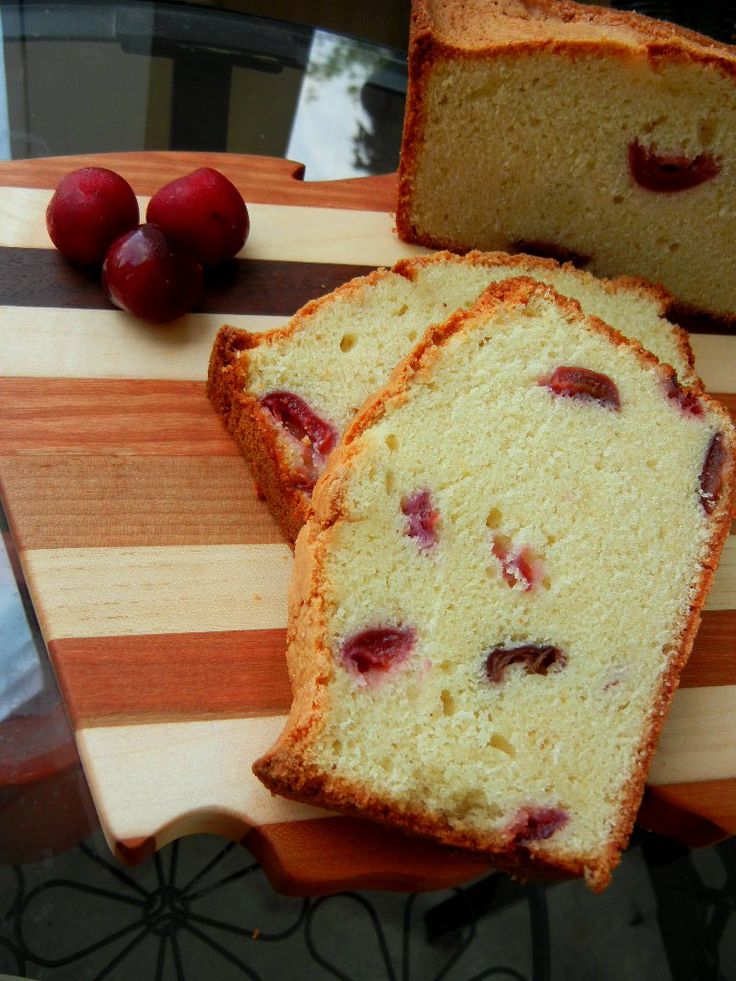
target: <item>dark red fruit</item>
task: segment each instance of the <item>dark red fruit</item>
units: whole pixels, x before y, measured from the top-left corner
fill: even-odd
[[[524,673],[541,675],[546,676],[552,668],[563,668],[567,662],[567,658],[563,651],[553,645],[540,645],[528,644],[510,648],[501,647],[492,649],[485,656],[485,672],[488,681],[495,684],[500,683],[503,679],[507,668],[513,664],[522,664]]]
[[[620,396],[616,385],[608,376],[583,367],[573,366],[560,366],[548,377],[540,380],[539,384],[547,388],[558,396],[569,397],[584,401],[594,401],[607,408],[618,410],[620,406]]]
[[[669,376],[664,385],[665,389],[665,393],[668,399],[674,402],[684,414],[696,417],[703,415],[703,406],[700,400],[693,392],[685,391],[674,376]]]
[[[123,233],[136,227],[139,221],[139,208],[133,189],[121,176],[106,168],[86,167],[69,173],[59,183],[46,211],[46,222],[49,235],[56,248],[69,260],[86,265],[101,265],[111,243]]]
[[[569,815],[562,808],[546,806],[530,806],[521,809],[512,823],[510,829],[513,841],[520,844],[531,841],[543,840],[548,838],[569,820]]]
[[[249,217],[243,198],[233,184],[222,174],[212,168],[202,168],[164,185],[150,200],[146,214],[147,221],[160,225],[172,242],[195,256],[202,265],[213,265],[236,254],[245,243],[249,230]]]
[[[496,536],[492,544],[492,554],[501,562],[503,579],[511,587],[522,582],[524,591],[530,591],[542,578],[542,568],[541,563],[534,555],[533,551],[526,545],[516,549],[506,536]]]
[[[337,444],[338,433],[334,426],[319,417],[303,399],[291,392],[277,391],[263,397],[260,402],[273,416],[277,423],[284,428],[294,440],[301,444],[304,469],[296,476],[305,487],[311,488],[324,468],[325,460]]]
[[[367,629],[351,637],[343,644],[341,653],[343,661],[350,669],[362,675],[385,672],[403,662],[409,655],[414,647],[416,636],[414,629],[410,627],[380,627]]]
[[[120,237],[110,246],[103,267],[103,283],[112,302],[117,306],[146,321],[160,323],[174,319],[193,309],[202,295],[203,275],[201,266],[191,255],[172,246],[160,228],[152,224],[145,224]]]
[[[628,153],[629,169],[636,183],[647,190],[662,193],[671,193],[686,190],[700,185],[714,178],[720,173],[721,165],[713,156],[704,152],[694,157],[658,155],[653,148],[645,148],[635,139],[629,144]]]
[[[710,442],[700,474],[701,501],[706,514],[711,514],[715,508],[721,490],[726,453],[722,433],[716,432]]]
[[[402,499],[401,504],[401,511],[408,519],[406,532],[409,537],[417,540],[419,550],[425,550],[433,546],[437,541],[437,525],[439,518],[439,512],[432,507],[431,494],[428,489],[421,489]]]

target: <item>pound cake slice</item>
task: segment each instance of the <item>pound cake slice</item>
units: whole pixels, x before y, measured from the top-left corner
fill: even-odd
[[[632,827],[650,758],[695,632],[729,524],[734,492],[734,429],[726,412],[708,396],[678,386],[671,370],[546,286],[522,278],[491,286],[474,307],[433,328],[354,421],[314,490],[312,516],[298,537],[289,608],[288,659],[295,698],[286,728],[275,746],[253,766],[258,777],[276,793],[363,816],[486,855],[491,863],[519,875],[584,876],[593,889],[605,887]]]
[[[223,327],[215,343],[209,369],[208,393],[250,464],[257,483],[288,539],[293,542],[306,517],[313,486],[329,455],[365,400],[386,382],[396,364],[408,354],[429,324],[444,321],[454,310],[470,305],[491,282],[525,273],[554,286],[561,293],[578,299],[586,312],[597,316],[639,340],[663,362],[673,365],[684,384],[698,384],[687,334],[664,319],[671,299],[663,290],[638,280],[601,281],[570,266],[532,257],[473,253],[462,258],[446,252],[401,262],[352,281],[302,308],[284,329],[259,334]]]
[[[555,0],[414,0],[410,41],[409,84],[401,160],[397,223],[399,235],[408,241],[457,250],[502,249],[565,257],[600,275],[636,274],[664,284],[679,300],[678,321],[686,325],[700,315],[736,329],[736,279],[732,271],[736,229],[736,49],[672,25],[635,14]]]

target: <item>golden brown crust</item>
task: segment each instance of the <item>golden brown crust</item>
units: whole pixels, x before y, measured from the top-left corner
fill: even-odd
[[[688,616],[675,642],[639,749],[636,766],[621,804],[619,819],[602,856],[565,855],[535,850],[533,842],[522,846],[502,835],[487,836],[451,827],[444,817],[386,803],[363,787],[318,770],[310,756],[310,745],[317,735],[334,663],[326,641],[323,568],[334,526],[342,516],[342,500],[349,476],[351,459],[361,450],[356,437],[380,420],[389,406],[400,404],[413,380],[430,370],[443,345],[478,316],[495,313],[500,307],[524,306],[541,294],[555,302],[565,315],[606,336],[617,345],[629,345],[643,365],[655,369],[664,381],[675,376],[672,369],[659,363],[653,355],[596,318],[584,318],[578,301],[561,297],[551,288],[532,279],[521,277],[490,285],[472,309],[455,312],[445,323],[431,328],[410,355],[397,367],[386,387],[369,401],[351,425],[315,489],[311,517],[298,539],[290,604],[290,628],[287,654],[296,697],[286,726],[275,746],[252,766],[255,773],[273,792],[350,813],[359,814],[412,833],[481,854],[499,868],[521,877],[572,877],[584,875],[589,886],[596,891],[605,888],[630,834],[644,788],[647,771],[681,671],[689,655],[720,552],[730,527],[730,518],[736,499],[734,464],[736,457],[736,436],[727,413],[715,400],[698,392],[700,398],[722,421],[728,449],[728,464],[718,505],[711,518],[712,535]]]
[[[716,58],[730,66],[736,64],[736,48],[670,22],[661,21],[638,13],[562,0],[443,0],[414,0],[412,7],[412,28],[418,32],[428,31],[441,43],[464,50],[470,48],[486,52],[499,44],[520,41],[528,43],[572,41],[587,43],[608,42],[657,54],[674,51],[697,60]]]

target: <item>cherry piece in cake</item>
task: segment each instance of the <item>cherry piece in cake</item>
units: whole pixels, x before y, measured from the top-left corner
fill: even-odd
[[[723,476],[723,469],[726,458],[726,451],[724,446],[723,437],[720,432],[716,432],[710,442],[700,474],[701,502],[707,514],[712,514],[720,494]]]
[[[530,806],[520,810],[511,826],[512,837],[515,842],[520,843],[547,839],[569,820],[568,813],[561,808],[546,806]]]
[[[667,398],[676,403],[679,408],[687,415],[698,417],[703,415],[703,407],[701,402],[695,394],[682,388],[675,376],[670,376],[665,383],[665,391]]]
[[[343,662],[349,670],[361,675],[381,674],[405,661],[414,647],[416,636],[414,629],[410,627],[376,627],[364,630],[347,639],[342,646],[341,653]]]
[[[543,645],[528,644],[515,647],[500,647],[494,648],[487,653],[485,659],[485,671],[488,681],[494,684],[502,682],[507,668],[513,664],[522,664],[524,673],[529,674],[547,675],[552,668],[563,668],[567,662],[566,654],[558,648],[552,645]]]
[[[554,370],[550,376],[540,380],[540,385],[547,388],[556,395],[573,398],[583,401],[591,401],[596,402],[605,407],[616,411],[620,409],[620,397],[616,384],[606,375],[580,366],[560,366]]]
[[[437,525],[439,518],[439,511],[432,506],[431,492],[427,489],[421,489],[403,498],[401,504],[401,512],[408,518],[406,535],[417,540],[418,548],[423,551],[432,547],[437,541]]]
[[[662,193],[671,193],[687,190],[698,186],[714,178],[720,173],[721,165],[713,156],[704,152],[694,157],[658,155],[653,148],[645,148],[636,140],[629,145],[628,156],[630,173],[637,184],[646,190]]]
[[[506,536],[496,536],[493,541],[492,548],[492,554],[501,563],[503,579],[511,588],[521,583],[524,591],[529,591],[540,582],[543,576],[542,565],[528,546],[515,547]]]
[[[277,391],[269,394],[261,399],[261,403],[273,416],[276,421],[298,442],[303,446],[303,457],[305,468],[301,475],[306,486],[313,486],[323,467],[325,458],[334,448],[338,440],[338,435],[335,428],[316,414],[303,399],[291,392]]]

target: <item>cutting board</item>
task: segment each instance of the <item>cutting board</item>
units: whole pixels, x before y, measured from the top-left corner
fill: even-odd
[[[257,499],[246,467],[204,394],[210,344],[222,322],[259,331],[282,324],[301,304],[370,269],[422,251],[399,242],[393,229],[395,175],[325,183],[305,183],[300,165],[268,158],[176,153],[142,153],[12,162],[0,166],[0,489],[106,838],[119,859],[136,863],[179,835],[208,831],[245,841],[278,889],[292,893],[318,893],[359,886],[405,889],[437,888],[465,881],[487,867],[474,857],[269,795],[252,776],[249,765],[279,733],[291,699],[284,661],[285,596],[292,556],[263,503]],[[252,233],[239,258],[210,281],[200,311],[167,326],[151,327],[111,308],[92,276],[65,263],[46,238],[44,214],[53,187],[67,171],[90,162],[112,167],[129,179],[142,201],[168,180],[206,164],[220,169],[239,187],[250,207]],[[736,538],[730,536],[699,635],[654,761],[641,821],[696,845],[736,832]],[[736,336],[694,334],[696,362],[708,389],[736,410]]]

